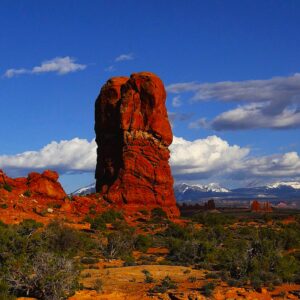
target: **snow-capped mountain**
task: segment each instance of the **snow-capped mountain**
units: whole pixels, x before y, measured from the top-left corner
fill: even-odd
[[[176,196],[177,201],[192,201],[196,200],[196,202],[200,198],[212,197],[217,195],[220,196],[224,196],[229,193],[231,191],[227,189],[220,186],[216,183],[204,184],[198,184],[190,185],[185,183],[181,183],[174,186],[175,198]]]
[[[253,199],[272,200],[276,201],[283,200],[300,200],[300,182],[278,182],[264,186],[240,188],[230,190],[213,183],[205,185],[199,184],[195,184],[191,185],[184,183],[178,184],[174,186],[174,190],[177,201],[182,202],[194,202],[206,200],[210,198],[221,199],[234,199],[238,200],[247,199]]]
[[[270,189],[274,189],[284,187],[289,187],[295,189],[300,190],[300,182],[293,181],[290,181],[286,182],[277,182],[267,185],[266,187]]]
[[[83,187],[78,189],[72,193],[70,194],[75,195],[85,195],[93,193],[95,193],[95,183],[93,183],[85,187]]]
[[[222,187],[221,187],[216,183],[203,184],[199,184],[189,185],[185,183],[180,183],[182,184],[175,185],[175,189],[176,189],[181,192],[184,193],[190,190],[196,191],[207,192],[214,192],[218,193],[219,192],[223,193],[227,193],[231,191],[227,189]]]

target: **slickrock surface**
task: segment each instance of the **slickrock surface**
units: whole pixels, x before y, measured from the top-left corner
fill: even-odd
[[[96,191],[101,193],[106,201],[133,208],[144,207],[148,208],[160,206],[171,216],[179,216],[179,211],[177,207],[173,190],[173,179],[168,161],[170,156],[168,148],[173,138],[165,104],[166,94],[162,81],[151,72],[133,73],[129,78],[123,77],[112,78],[103,86],[95,104],[95,123],[96,141],[98,145],[97,156],[97,166],[95,174],[96,180]]]

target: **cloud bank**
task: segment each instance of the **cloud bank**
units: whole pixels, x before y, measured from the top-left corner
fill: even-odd
[[[42,62],[39,66],[35,66],[31,69],[27,69],[23,68],[17,69],[12,68],[7,70],[4,75],[4,77],[11,78],[18,75],[27,74],[37,74],[53,72],[58,74],[60,75],[64,75],[73,72],[84,70],[87,66],[83,64],[79,64],[74,61],[76,61],[75,59],[68,56],[64,57],[57,57],[53,59],[45,61]]]
[[[192,102],[211,101],[235,102],[240,104],[237,108],[221,113],[208,123],[198,122],[198,126],[205,126],[210,127],[215,130],[236,130],[260,128],[283,129],[300,128],[300,72],[287,77],[274,77],[270,79],[262,80],[228,81],[212,83],[201,83],[193,82],[177,83],[167,86],[167,92],[175,94],[192,93]],[[191,127],[196,127],[194,122]]]
[[[210,136],[206,138],[191,141],[178,137],[174,137],[174,141],[170,148],[171,154],[170,162],[173,174],[176,180],[195,180],[221,178],[240,181],[245,180],[268,180],[282,178],[294,178],[300,176],[300,158],[297,152],[289,152],[282,154],[277,154],[266,156],[255,157],[251,156],[250,149],[241,147],[237,145],[231,145],[226,141],[216,136]],[[65,140],[58,142],[54,141],[37,151],[29,151],[14,155],[0,155],[0,168],[9,174],[16,176],[24,175],[31,171],[38,171],[46,169],[52,169],[56,170],[61,174],[73,174],[87,172],[94,172],[96,161],[96,144],[94,140],[90,141],[83,139],[75,138],[71,140]]]

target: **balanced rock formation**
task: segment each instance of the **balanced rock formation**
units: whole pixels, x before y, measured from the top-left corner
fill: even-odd
[[[116,77],[108,80],[101,90],[95,104],[95,123],[96,141],[98,146],[97,155],[97,165],[95,174],[96,182],[96,191],[102,194],[105,199],[118,205],[132,206],[161,207],[170,215],[176,216],[180,214],[177,207],[173,190],[173,179],[168,161],[170,156],[168,148],[173,138],[165,104],[166,94],[162,81],[151,72],[134,73],[129,77]]]

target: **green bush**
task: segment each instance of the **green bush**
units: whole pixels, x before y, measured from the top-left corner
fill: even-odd
[[[155,281],[152,275],[148,270],[144,269],[143,271],[142,269],[142,273],[144,273],[145,277],[145,281],[143,282],[147,283],[151,283],[155,282]]]
[[[124,264],[122,265],[127,266],[132,266],[136,265],[136,262],[134,257],[130,254],[128,255],[122,256],[123,261],[124,259]]]
[[[39,228],[43,227],[43,224],[32,219],[26,219],[22,221],[17,228],[17,232],[22,236],[26,236],[30,235],[34,232]]]
[[[9,184],[5,183],[4,183],[3,187],[6,191],[11,192],[12,192],[12,188]]]
[[[163,236],[168,237],[176,238],[184,240],[191,238],[191,231],[189,227],[183,227],[182,225],[174,224],[176,223],[171,223],[167,226],[169,227],[164,231]]]
[[[215,284],[212,282],[210,282],[206,284],[202,287],[204,296],[209,297],[211,296],[215,288]]]
[[[27,190],[22,194],[26,197],[31,197],[31,191],[29,190]]]
[[[135,241],[135,249],[136,249],[143,252],[147,252],[147,251],[152,245],[153,244],[152,237],[151,235],[146,235],[138,234]]]
[[[123,220],[124,218],[121,212],[120,212],[113,210],[108,210],[97,216],[93,218],[91,217],[87,217],[86,220],[87,221],[91,224],[91,229],[98,230],[105,230],[106,228],[106,224],[109,223],[115,223],[115,222]]]
[[[151,219],[156,222],[160,222],[165,220],[167,219],[167,215],[165,211],[162,208],[158,207],[156,208],[154,208],[151,212]]]
[[[166,277],[162,279],[160,284],[155,286],[148,291],[151,293],[164,293],[168,291],[170,289],[175,289],[177,288],[177,284],[168,276],[166,276]]]
[[[84,252],[97,247],[95,243],[87,234],[71,228],[67,226],[65,226],[62,222],[58,221],[51,221],[42,233],[43,239],[46,244],[47,249],[51,250],[52,252],[59,253],[64,253],[71,256],[75,255],[80,250]]]

